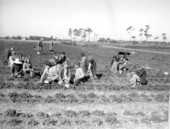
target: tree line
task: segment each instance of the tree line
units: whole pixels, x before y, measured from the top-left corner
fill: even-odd
[[[153,36],[153,35],[149,33],[150,27],[151,29],[150,25],[145,25],[145,28],[140,28],[139,31],[139,35],[141,38],[142,43],[144,41],[144,42],[148,42],[148,39]],[[130,39],[131,42],[132,38],[135,42],[136,36],[132,35],[132,33],[135,29],[133,26],[129,26],[126,30],[128,32]],[[167,34],[166,33],[162,33],[161,36],[161,37],[158,36],[154,37],[155,41],[159,40],[158,39],[162,37],[163,42],[166,42],[167,40]],[[143,37],[145,37],[145,41],[144,39],[143,41]]]

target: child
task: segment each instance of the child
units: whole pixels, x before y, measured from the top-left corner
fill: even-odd
[[[26,58],[23,64],[23,69],[24,75],[26,73],[30,73],[31,78],[32,77],[35,71],[34,71],[33,67],[29,58]]]
[[[132,87],[137,87],[135,86],[140,85],[140,79],[138,75],[134,72],[131,72],[130,76],[131,74],[130,83]]]
[[[63,65],[63,70],[64,68],[63,72],[64,70],[64,75],[63,79],[65,83],[65,87],[69,88],[70,82],[69,84],[71,77],[71,75],[70,66],[71,68],[70,63],[68,58],[67,58]]]
[[[78,62],[75,66],[76,71],[75,74],[74,85],[77,86],[79,85],[84,77],[84,73],[81,67],[80,66],[80,62]]]

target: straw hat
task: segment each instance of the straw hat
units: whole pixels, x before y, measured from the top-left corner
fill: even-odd
[[[14,62],[16,64],[22,64],[22,63],[19,58],[16,58]]]
[[[44,65],[51,67],[52,65],[53,64],[49,61],[47,59],[44,63]]]

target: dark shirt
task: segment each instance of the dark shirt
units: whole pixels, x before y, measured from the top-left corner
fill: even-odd
[[[43,47],[42,42],[43,41],[39,41],[39,45],[38,43],[39,47]]]
[[[147,83],[146,76],[147,76],[146,71],[144,68],[141,68],[141,69],[137,71],[137,75],[141,78],[140,79],[141,84],[146,84]]]
[[[92,59],[93,60],[88,61],[91,63],[91,70],[94,77],[96,74],[96,61]]]
[[[62,56],[64,57],[59,57],[58,63],[61,64],[63,64],[65,62],[66,58],[66,56]]]
[[[12,52],[9,48],[7,55],[7,60],[8,60],[12,53]]]

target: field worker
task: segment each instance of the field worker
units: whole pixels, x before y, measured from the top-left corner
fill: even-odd
[[[118,72],[118,60],[117,56],[113,56],[111,63],[111,71],[113,75]]]
[[[20,58],[17,57],[13,63],[13,65],[11,71],[11,76],[14,76],[21,77],[23,72],[23,63]]]
[[[32,77],[35,71],[34,71],[33,67],[29,58],[26,58],[24,61],[23,66],[23,70],[24,74],[29,73],[31,77]]]
[[[15,60],[17,58],[16,53],[15,51],[12,51],[12,53],[10,57],[9,56],[8,67],[10,68],[10,72],[11,78],[14,74],[14,67],[13,69]]]
[[[66,61],[66,57],[65,52],[63,52],[59,55],[58,60],[59,65],[60,64],[62,64]]]
[[[82,69],[84,73],[85,76],[87,73],[88,66],[88,62],[86,57],[84,53],[81,53],[81,57],[82,57],[80,62],[80,66]]]
[[[84,77],[84,73],[81,67],[80,66],[80,62],[77,62],[75,66],[76,72],[75,71],[74,85],[77,86],[79,85]]]
[[[16,57],[16,53],[17,52],[13,51],[12,50],[11,55],[9,58],[8,65],[9,67],[12,66],[17,56]]]
[[[51,64],[55,64],[58,68],[58,84],[61,85],[63,84],[63,80],[62,76],[64,68],[63,70],[63,64],[62,64],[64,59],[63,59],[59,56],[54,56],[53,59],[53,63]],[[64,56],[61,57],[66,58]]]
[[[55,51],[53,49],[54,43],[52,39],[50,42],[50,52],[51,52]]]
[[[12,48],[8,49],[7,54],[6,61],[8,64],[9,58],[12,54],[12,52],[15,50],[11,47]]]
[[[44,83],[42,82],[47,83],[51,83],[52,81],[59,80],[59,71],[60,67],[57,66],[59,65],[52,66],[51,62],[49,62],[48,60],[44,62],[45,67],[42,75],[41,76],[40,83]]]
[[[146,75],[146,70],[138,64],[137,63],[134,67],[136,70],[137,75],[139,76],[141,85],[146,85],[147,83],[147,78],[146,80],[147,73]]]
[[[140,85],[140,79],[138,75],[134,72],[131,72],[130,75],[130,85],[133,87],[137,87],[135,86]]]
[[[38,50],[37,54],[38,54],[42,53],[40,52],[43,51],[43,39],[42,37],[38,43]]]
[[[119,63],[119,67],[118,67],[120,75],[121,73],[122,75],[125,67],[126,67],[126,63],[127,63],[125,58],[121,57],[118,63]]]
[[[64,74],[63,72],[64,77],[63,78],[65,85],[65,87],[69,88],[70,84],[71,74],[71,69],[69,68],[71,68],[69,59],[67,58],[63,65],[63,70]]]
[[[88,60],[89,60],[88,67],[88,72],[86,73],[89,73],[91,79],[95,78],[96,76],[96,62],[91,55],[90,57],[89,55]]]

